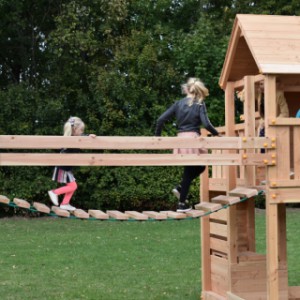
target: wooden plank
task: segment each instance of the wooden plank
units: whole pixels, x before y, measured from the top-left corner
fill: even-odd
[[[48,214],[50,213],[50,208],[44,204],[42,203],[37,202],[33,202],[33,208],[34,206],[36,210],[40,212],[42,212]]]
[[[227,255],[229,249],[227,241],[224,239],[222,239],[214,237],[210,237],[210,245],[211,249],[215,250],[219,252],[226,253]]]
[[[84,219],[88,219],[90,217],[88,213],[85,211],[81,209],[77,209],[71,213],[75,214],[73,215],[76,216],[78,218]]]
[[[228,283],[229,276],[228,271],[228,260],[224,258],[213,255],[210,256],[211,260],[211,272],[212,286],[211,290],[223,296],[225,296],[229,288]]]
[[[221,210],[214,212],[215,213],[209,215],[210,219],[217,220],[224,222],[224,223],[227,222],[228,218],[227,213],[228,215],[228,210],[223,209],[225,210]]]
[[[27,153],[0,153],[0,166],[54,166],[58,165],[73,166],[156,166],[199,165],[241,165],[241,156],[238,154],[228,154],[220,156],[209,154],[203,154],[199,155],[193,154],[188,154],[184,155],[180,154],[176,155],[172,154],[88,154],[84,153],[78,154],[67,154]]]
[[[202,292],[202,295],[201,299],[206,300],[226,300],[226,298],[212,291],[204,291],[206,292]]]
[[[167,217],[170,218],[179,219],[183,219],[187,217],[188,216],[184,213],[182,213],[171,211],[161,211],[161,213],[166,214],[167,214]]]
[[[159,150],[183,148],[193,148],[224,149],[236,149],[240,147],[247,148],[251,148],[266,143],[268,139],[258,137],[251,139],[246,143],[242,143],[238,137],[230,136],[220,138],[218,137],[204,137],[202,136],[193,138],[179,137],[155,137],[151,136],[147,137],[135,136],[97,136],[95,139],[87,136],[71,136],[67,137],[63,136],[41,136],[19,135],[0,135],[0,149],[54,149],[69,148],[92,149],[98,150],[101,149],[125,150],[138,149],[146,149],[150,150],[155,149]],[[237,126],[241,126],[239,123]]]
[[[109,218],[108,214],[107,214],[100,210],[95,210],[89,209],[88,212],[89,215],[94,218],[98,219],[105,220]]]
[[[281,74],[299,74],[300,72],[300,64],[272,64],[268,63],[270,64],[261,64],[261,71],[265,73],[272,74],[280,73]]]
[[[240,202],[240,198],[238,197],[229,196],[225,195],[220,195],[211,199],[211,202],[216,203],[218,203],[224,205],[232,205],[237,203]]]
[[[249,251],[245,251],[238,254],[238,258],[239,262],[246,261],[266,261],[266,256],[265,254],[261,254],[254,252]]]
[[[210,222],[210,233],[213,235],[221,236],[227,238],[228,236],[228,228],[226,224],[222,224],[218,223]]]
[[[272,117],[271,119],[271,117],[267,119],[268,121],[269,126],[300,126],[300,118],[290,118]]]
[[[165,214],[160,212],[152,211],[143,211],[142,213],[146,215],[150,218],[158,220],[163,220],[167,219],[167,214]]]
[[[274,203],[272,204],[279,203],[299,203],[300,201],[300,188],[280,188],[276,189],[268,189],[266,192],[266,193],[270,199],[270,203]]]
[[[294,167],[295,179],[300,179],[300,146],[299,148],[300,142],[300,127],[294,127],[293,130],[293,152],[294,158],[293,156],[294,163]]]
[[[209,190],[212,191],[227,191],[226,187],[227,179],[225,178],[209,178]]]
[[[125,214],[116,210],[109,210],[106,212],[109,216],[109,217],[119,220],[128,220],[129,217]]]
[[[282,180],[274,179],[270,181],[269,186],[270,184],[270,189],[285,188],[300,188],[300,180]]]
[[[25,200],[17,198],[14,198],[13,201],[18,207],[29,209],[31,205],[30,204],[30,203]]]
[[[300,298],[300,286],[289,286],[288,291],[289,296],[289,300],[299,300]]]
[[[227,300],[244,300],[244,298],[241,298],[237,295],[233,293],[229,292],[227,292]]]
[[[258,195],[258,191],[256,189],[252,189],[240,187],[238,187],[234,189],[230,191],[229,190],[229,195],[232,196],[243,197],[250,198],[254,196]]]
[[[202,210],[208,212],[213,212],[218,210],[222,208],[222,205],[216,203],[206,202],[201,202],[195,205],[195,207],[196,210]]]
[[[56,215],[62,217],[66,217],[66,218],[70,217],[70,215],[69,211],[61,209],[60,208],[56,206],[52,206],[51,209]]]
[[[3,195],[0,195],[0,202],[2,203],[9,204],[10,203],[10,199]]]
[[[204,215],[205,215],[206,212],[205,211],[197,210],[192,210],[194,209],[191,210],[187,212],[184,213],[189,217],[196,218],[203,216]]]
[[[137,220],[147,220],[149,217],[145,214],[134,211],[125,211],[125,214],[130,218]]]

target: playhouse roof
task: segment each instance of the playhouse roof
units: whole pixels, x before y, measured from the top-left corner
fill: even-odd
[[[225,88],[227,81],[234,81],[242,79],[245,75],[256,75],[260,73],[265,74],[300,74],[300,17],[296,16],[262,15],[250,15],[238,14],[235,19],[224,63],[219,82],[221,88]]]

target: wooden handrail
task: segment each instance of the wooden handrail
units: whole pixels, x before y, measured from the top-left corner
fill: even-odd
[[[194,138],[174,137],[164,137],[142,136],[135,137],[131,136],[97,136],[95,139],[87,136],[73,136],[69,137],[59,136],[37,136],[15,135],[0,135],[0,149],[51,149],[72,148],[105,150],[139,150],[143,149],[148,150],[159,150],[183,148],[195,148],[218,149],[237,149],[235,150],[247,149],[274,148],[272,141],[266,137],[252,137],[248,138],[244,137],[198,137]]]

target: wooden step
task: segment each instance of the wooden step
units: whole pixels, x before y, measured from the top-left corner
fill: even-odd
[[[218,210],[222,208],[222,205],[217,203],[205,202],[201,202],[195,205],[195,207],[196,210],[202,210],[206,212],[213,212]]]
[[[181,219],[183,219],[187,217],[188,216],[184,213],[181,213],[173,211],[162,211],[160,212],[166,214],[168,218]]]
[[[150,218],[157,220],[163,220],[167,219],[167,214],[161,213],[162,212],[150,211],[143,211],[142,213],[146,215]]]
[[[9,204],[10,203],[10,199],[3,195],[0,195],[0,202],[2,203]]]
[[[100,210],[88,210],[88,212],[90,216],[95,218],[98,219],[105,220],[109,218],[108,214],[107,214]]]
[[[43,203],[35,202],[34,201],[33,206],[36,210],[40,212],[49,214],[50,212],[50,208],[44,204]]]
[[[114,218],[118,220],[128,220],[129,217],[125,214],[121,212],[114,210],[108,210],[106,213],[112,218]]]
[[[57,216],[64,217],[68,217],[66,218],[70,217],[70,213],[66,210],[64,210],[62,209],[57,206],[52,206],[51,209]]]
[[[129,216],[128,217],[133,219],[142,221],[143,220],[148,220],[149,217],[146,215],[142,213],[135,211],[125,211],[125,214]]]
[[[31,206],[30,203],[25,200],[17,198],[14,198],[13,201],[17,206],[23,208],[30,209]]]
[[[88,219],[90,217],[88,213],[85,211],[81,209],[77,209],[71,213],[75,214],[73,215],[76,216],[78,218],[84,219]]]
[[[206,212],[202,210],[193,210],[195,209],[191,210],[187,212],[184,213],[189,217],[195,218],[203,216]]]
[[[251,198],[252,197],[258,195],[258,191],[255,189],[246,188],[242,187],[238,187],[234,189],[230,191],[229,190],[229,195],[232,196]]]
[[[212,198],[211,201],[213,203],[218,203],[224,205],[232,205],[237,203],[240,202],[240,198],[238,197],[223,195],[219,195],[219,196]]]

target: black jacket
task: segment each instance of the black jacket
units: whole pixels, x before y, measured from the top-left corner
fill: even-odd
[[[196,132],[200,134],[200,126],[202,125],[210,132],[214,135],[218,135],[218,131],[214,128],[209,119],[207,115],[206,104],[205,106],[204,100],[201,104],[195,103],[189,106],[189,98],[184,98],[174,103],[171,107],[170,107],[158,118],[156,126],[155,135],[160,137],[164,123],[171,118],[175,116],[177,121],[178,132],[188,132],[192,131]]]

